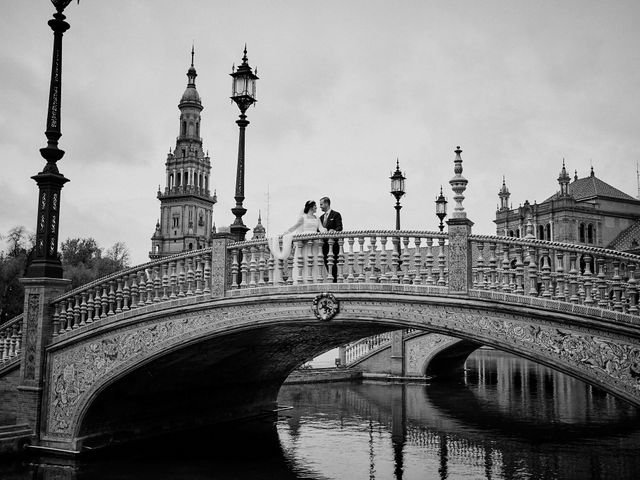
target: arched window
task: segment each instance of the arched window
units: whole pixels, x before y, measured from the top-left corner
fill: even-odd
[[[181,173],[177,173],[176,176],[176,186],[181,186]]]
[[[547,224],[545,228],[546,230],[546,239],[550,241],[552,240],[551,235],[551,225],[549,224]]]
[[[580,223],[579,228],[579,242],[584,243],[585,243],[585,225],[582,223]]]
[[[514,232],[515,231],[511,230],[508,232],[508,236],[510,237],[514,237]]]
[[[198,136],[199,138],[200,132],[200,124],[198,121],[196,124],[196,136]]]
[[[190,250],[194,249],[193,248],[193,243],[189,243],[188,248]]]
[[[169,177],[169,188],[173,188],[174,186],[174,178],[173,174],[170,174]]]
[[[203,186],[203,176],[204,175],[200,174],[199,179],[199,185],[201,189]]]
[[[587,228],[587,243],[592,244],[594,243],[595,233],[595,229],[593,225],[591,224],[589,224]]]
[[[181,135],[186,135],[187,126],[187,122],[183,120],[181,130]]]
[[[544,227],[543,225],[538,225],[538,229],[537,227],[538,233],[538,239],[543,240],[545,240],[545,236]]]

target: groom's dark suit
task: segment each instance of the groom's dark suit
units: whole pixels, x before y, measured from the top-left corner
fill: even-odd
[[[330,209],[328,217],[325,222],[326,213],[323,213],[320,218],[321,223],[327,230],[342,231],[343,229],[341,213]],[[336,240],[332,247],[334,262],[332,269],[332,273],[334,284],[337,280],[337,269],[338,257],[340,248],[337,239]],[[323,243],[323,254],[325,266],[327,269],[329,248],[329,243],[326,239]]]

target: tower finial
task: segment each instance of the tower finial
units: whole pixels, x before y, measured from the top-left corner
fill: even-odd
[[[243,59],[242,57],[243,63],[243,64],[247,64],[248,59],[247,56],[247,44],[245,43],[243,54]]]
[[[194,44],[192,43],[191,60],[191,67],[194,67]]]

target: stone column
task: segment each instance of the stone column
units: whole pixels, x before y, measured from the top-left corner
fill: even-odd
[[[463,169],[461,155],[462,151],[459,146],[455,149],[454,171],[455,175],[449,182],[455,194],[454,199],[456,203],[455,211],[447,222],[449,239],[448,252],[448,287],[450,293],[461,293],[466,294],[473,284],[472,277],[472,252],[470,247],[469,238],[473,224],[467,217],[462,204],[464,197],[463,193],[466,189],[468,182],[462,175]]]
[[[233,235],[229,233],[212,234],[211,281],[211,294],[212,298],[224,296],[226,290],[231,269],[231,256],[227,254],[227,248],[228,244],[234,241]]]
[[[19,408],[17,418],[17,423],[28,423],[37,435],[40,430],[40,423],[45,405],[42,404],[43,388],[46,381],[45,358],[45,349],[52,339],[53,327],[53,312],[50,306],[51,300],[62,294],[70,284],[70,280],[49,278],[24,278],[20,281],[25,287],[22,348],[20,370],[20,380],[18,388],[18,398]]]

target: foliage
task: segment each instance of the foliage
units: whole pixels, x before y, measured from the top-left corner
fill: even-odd
[[[61,258],[64,271],[64,278],[72,279],[71,287],[75,288],[89,282],[128,267],[130,263],[130,254],[126,245],[122,242],[117,242],[104,252],[93,238],[74,238],[65,240],[60,246]],[[34,244],[34,236],[22,226],[17,226],[8,231],[4,236],[0,234],[0,239],[4,239],[7,244],[6,251],[0,251],[0,324],[21,313],[23,309],[24,297],[24,289],[19,279],[23,277],[26,269],[28,255]]]

